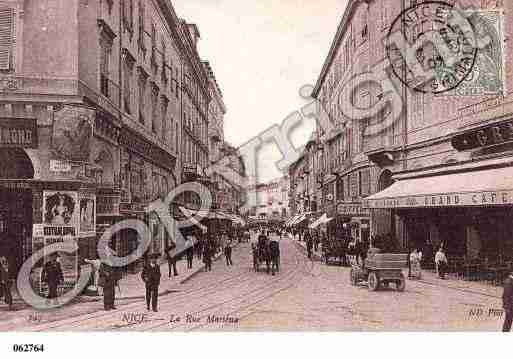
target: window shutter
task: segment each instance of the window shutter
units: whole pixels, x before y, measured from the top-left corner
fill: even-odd
[[[14,22],[14,10],[9,8],[5,8],[0,10],[0,70],[9,70],[11,63],[11,57],[13,48]]]

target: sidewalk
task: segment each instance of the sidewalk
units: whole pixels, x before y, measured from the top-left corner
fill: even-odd
[[[178,275],[169,277],[169,269],[167,262],[160,264],[161,274],[162,275],[159,290],[159,296],[165,295],[175,291],[179,290],[178,286],[188,281],[204,269],[205,265],[195,254],[192,269],[187,269],[187,262],[185,258],[177,262],[176,264]],[[145,284],[141,278],[141,273],[130,274],[119,281],[120,292],[116,287],[116,300],[121,300],[144,299],[146,291]],[[103,300],[103,296],[97,296],[93,297],[88,297],[95,301]],[[213,257],[214,262],[222,256],[222,252],[221,252]]]
[[[422,280],[414,280],[420,283],[437,286],[460,291],[483,295],[495,298],[502,298],[502,292],[503,290],[502,286],[494,286],[483,282],[473,281],[467,281],[457,278],[452,275],[447,275],[445,280],[440,279],[435,272],[428,270],[422,270]],[[306,242],[301,242],[294,238],[289,233],[289,238],[306,253]],[[313,256],[315,260],[322,261],[321,249],[317,252],[313,252]],[[406,267],[404,270],[405,275],[409,274]]]
[[[443,287],[450,289],[483,295],[496,298],[502,298],[503,286],[496,286],[482,282],[476,281],[467,281],[457,278],[452,275],[447,275],[445,280],[443,280],[438,277],[435,272],[428,270],[422,270],[422,279],[417,281],[421,283]],[[407,268],[406,273],[407,275]]]
[[[179,290],[179,285],[186,282],[203,270],[205,266],[201,259],[197,258],[195,254],[193,262],[193,267],[190,269],[187,268],[187,262],[185,258],[176,263],[177,271],[179,275],[168,277],[168,265],[166,261],[160,265],[161,273],[161,283],[159,289],[159,296],[168,294],[175,291]],[[119,281],[119,288],[115,287],[116,295],[116,301],[121,300],[125,300],[144,299],[146,291],[144,283],[141,278],[141,272],[134,274],[128,274]],[[74,303],[98,302],[103,300],[103,295],[81,295],[73,300]],[[17,311],[29,308],[22,300],[15,289],[13,287],[13,299]],[[221,252],[213,257],[213,262],[219,259],[224,254]]]

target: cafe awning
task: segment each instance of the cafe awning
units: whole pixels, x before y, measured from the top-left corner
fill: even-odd
[[[385,190],[368,197],[363,201],[363,207],[372,209],[434,207],[490,206],[513,205],[513,167],[500,168],[456,173],[434,176],[399,180]]]

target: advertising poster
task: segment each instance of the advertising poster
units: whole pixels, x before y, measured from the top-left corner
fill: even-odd
[[[51,147],[53,159],[57,160],[75,162],[86,162],[89,160],[91,147],[90,144],[93,132],[93,126],[95,115],[95,110],[83,107],[69,106],[65,106],[60,110],[55,112],[54,117],[52,139],[52,145]]]
[[[80,213],[79,201],[77,192],[69,191],[43,191],[43,238],[45,247],[52,244],[59,243],[69,240],[78,240]],[[60,263],[64,274],[64,279],[63,288],[71,288],[77,277],[78,259],[78,253],[69,254],[67,253],[58,253],[57,259]],[[45,256],[45,261],[49,259],[49,256]]]

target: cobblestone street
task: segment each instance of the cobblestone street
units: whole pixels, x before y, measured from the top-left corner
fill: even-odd
[[[349,269],[308,260],[302,247],[296,240],[281,240],[281,273],[274,277],[263,272],[255,273],[252,267],[250,244],[239,245],[234,251],[234,267],[227,267],[223,259],[214,263],[212,272],[201,272],[182,284],[177,283],[159,298],[159,313],[147,312],[141,287],[141,297],[116,302],[117,310],[104,312],[101,302],[75,303],[57,311],[39,314],[42,319],[39,324],[29,321],[31,310],[24,310],[1,320],[0,330],[55,331],[77,330],[196,331],[224,330],[229,331],[291,330],[320,331],[400,330],[497,331],[503,322],[495,310],[500,310],[501,306],[498,287],[481,287],[477,284],[458,281],[439,281],[430,273],[425,273],[423,281],[408,281],[405,292],[401,293],[391,289],[370,292],[365,285],[352,287],[349,282]]]

